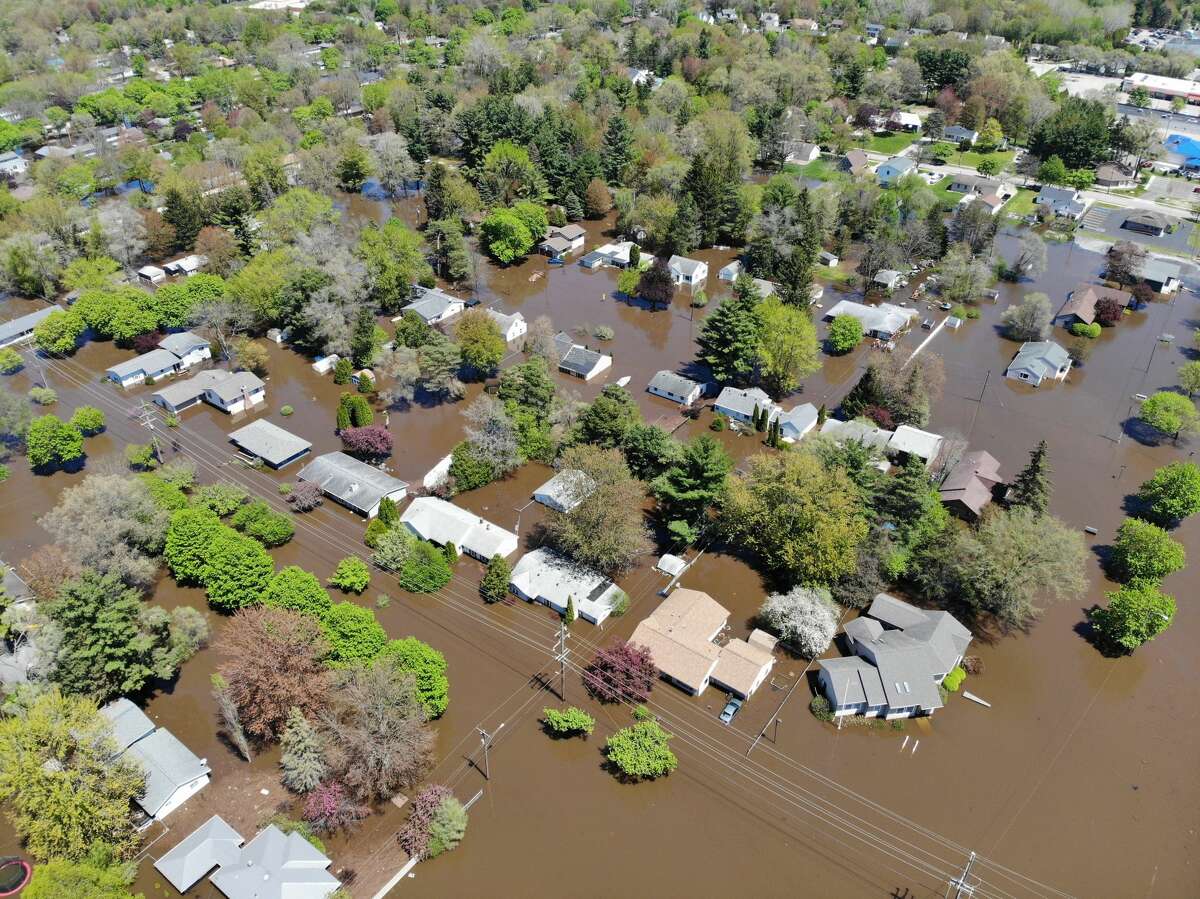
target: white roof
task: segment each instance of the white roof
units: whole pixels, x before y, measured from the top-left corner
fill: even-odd
[[[179,361],[178,355],[166,349],[158,348],[111,366],[106,370],[106,374],[113,376],[122,380],[139,373],[146,375],[155,375],[174,368]]]
[[[341,452],[331,452],[316,457],[297,473],[299,480],[315,482],[325,493],[350,507],[367,514],[388,495],[407,489],[407,484],[370,465]]]
[[[767,410],[768,414],[774,416],[777,406],[764,391],[756,387],[741,389],[727,386],[722,391],[715,404],[719,408],[729,409],[744,415],[751,415],[756,407],[763,410]]]
[[[590,476],[579,469],[565,469],[557,473],[534,492],[534,498],[544,504],[563,508],[566,512],[576,507],[596,489],[596,481]]]
[[[400,520],[421,538],[442,545],[452,542],[460,549],[469,551],[478,557],[489,559],[494,555],[506,557],[515,552],[518,546],[517,535],[437,497],[417,497],[406,509]]]
[[[324,899],[341,885],[327,869],[331,861],[296,831],[285,835],[276,825],[270,825],[241,850],[238,860],[231,864],[222,864],[210,881],[230,899]]]
[[[218,815],[214,815],[156,861],[154,867],[181,893],[186,892],[216,866],[236,864],[240,856],[243,838]]]
[[[889,441],[888,447],[891,452],[902,452],[917,456],[928,462],[936,457],[941,447],[943,439],[940,435],[925,431],[906,425],[899,425]]]
[[[702,268],[707,268],[707,265],[703,261],[677,255],[672,255],[669,260],[669,267],[673,272],[677,272],[683,275],[692,276]]]
[[[832,319],[840,315],[850,315],[862,322],[863,330],[869,332],[876,331],[882,333],[895,333],[905,326],[909,321],[917,316],[917,311],[888,303],[882,303],[877,306],[870,306],[847,300],[841,300],[825,313],[826,319]]]
[[[523,555],[511,572],[510,585],[520,594],[532,600],[544,601],[559,609],[565,609],[569,598],[573,598],[578,613],[594,621],[603,621],[610,614],[620,592],[619,588],[608,578],[547,548],[540,548]]]

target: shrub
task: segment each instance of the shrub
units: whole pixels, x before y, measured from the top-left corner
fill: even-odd
[[[379,424],[361,427],[352,427],[341,431],[340,435],[344,452],[367,461],[380,461],[391,455],[393,447],[393,438],[388,429]]]
[[[329,585],[348,593],[361,594],[369,584],[370,576],[370,569],[362,560],[356,557],[346,557],[339,562],[334,573],[328,580]]]
[[[831,352],[838,355],[847,353],[856,347],[861,341],[863,337],[862,323],[852,315],[839,315],[834,318],[829,327],[828,334],[828,339]]]
[[[77,428],[87,437],[102,432],[106,426],[106,421],[103,411],[93,406],[85,405],[75,409],[69,421],[73,425]]]
[[[376,599],[376,607],[380,609],[385,609],[389,607],[391,602],[391,597],[386,593],[380,593]]]
[[[975,307],[971,307],[966,310],[966,318],[970,320],[977,320],[981,318],[981,311]]]
[[[596,327],[593,331],[593,334],[596,339],[604,341],[608,341],[613,339],[615,335],[614,330],[608,326],[601,325]]]
[[[378,547],[380,538],[390,530],[389,526],[384,522],[380,518],[376,517],[369,522],[364,535],[364,542],[369,548],[374,549]]]
[[[320,620],[333,606],[329,595],[315,575],[295,565],[289,565],[274,574],[263,592],[261,600],[264,605],[292,610]]]
[[[83,436],[76,427],[51,415],[45,415],[33,420],[27,428],[25,441],[27,456],[32,467],[37,468],[66,465],[77,461],[83,458]]]
[[[1087,324],[1080,322],[1076,322],[1071,326],[1070,331],[1072,335],[1092,339],[1099,337],[1102,332],[1102,326],[1098,323]]]
[[[207,545],[201,580],[206,589],[210,604],[218,610],[231,612],[257,603],[274,574],[274,561],[259,542],[223,526],[219,537]]]
[[[720,432],[726,430],[728,426],[728,419],[723,413],[716,413],[710,425],[710,429],[716,432]]]
[[[21,369],[24,365],[24,359],[19,353],[10,347],[0,348],[0,373],[7,375],[15,373]]]
[[[543,708],[543,721],[547,729],[554,734],[563,735],[573,735],[578,734],[589,735],[593,732],[595,725],[595,720],[584,711],[573,706],[562,710]]]
[[[618,591],[614,598],[615,601],[610,614],[614,617],[620,617],[628,611],[630,601],[628,594],[623,591]]]
[[[827,699],[821,695],[817,695],[810,701],[809,708],[811,713],[819,720],[825,722],[831,722],[834,717],[831,705]]]
[[[448,584],[452,578],[452,572],[445,554],[434,545],[426,541],[416,540],[407,558],[396,575],[400,586],[412,593],[426,593],[435,592]]]
[[[285,417],[291,416],[294,412],[294,408],[288,404],[284,404],[280,409],[280,414]]]
[[[333,383],[340,385],[349,384],[353,371],[352,361],[348,358],[339,358],[335,364],[333,371]]]
[[[319,486],[312,482],[302,482],[288,492],[286,501],[293,506],[294,511],[301,513],[312,511],[323,503],[323,494]]]
[[[618,291],[626,296],[631,298],[637,296],[637,289],[640,278],[640,273],[632,266],[621,272],[618,276],[617,287]]]
[[[391,640],[382,651],[382,657],[390,660],[400,670],[413,674],[416,682],[416,691],[429,719],[439,718],[448,709],[448,692],[447,663],[442,653],[414,637]]]
[[[257,500],[239,508],[231,520],[232,527],[258,540],[266,546],[273,547],[282,545],[293,538],[295,527],[290,517],[274,511],[264,500]]]
[[[968,316],[968,310],[964,305],[960,304],[955,306],[950,312],[951,316],[959,318],[961,320],[965,320]]]
[[[966,671],[960,666],[955,666],[944,678],[942,684],[949,692],[957,692],[967,675]]]
[[[467,813],[448,788],[440,785],[430,785],[420,792],[413,800],[408,821],[398,836],[400,844],[410,856],[420,858],[432,858],[456,847],[464,836],[468,821]]]
[[[193,495],[192,504],[197,507],[207,509],[220,517],[225,517],[235,512],[248,498],[247,492],[240,487],[230,484],[223,484],[219,483],[200,486]]]
[[[130,444],[125,447],[125,458],[131,468],[141,471],[149,471],[157,468],[159,464],[153,444]]]
[[[706,307],[709,301],[706,293],[703,289],[699,289],[693,294],[690,304],[693,308],[701,308]]]
[[[173,512],[186,508],[188,504],[188,499],[184,491],[174,484],[163,480],[156,473],[146,472],[139,476],[145,485],[154,503],[161,508]]]
[[[632,780],[653,779],[671,773],[678,766],[678,759],[668,747],[672,735],[666,732],[656,720],[642,720],[613,734],[606,742],[605,751],[610,763],[625,777]]]
[[[47,406],[55,404],[58,399],[56,391],[47,387],[35,386],[29,390],[28,395],[31,400],[38,405]]]
[[[1125,520],[1118,530],[1109,560],[1110,572],[1123,583],[1139,582],[1143,584],[1157,583],[1170,574],[1183,568],[1186,561],[1183,545],[1171,538],[1164,529],[1151,523],[1132,518]]]
[[[387,634],[377,620],[373,610],[346,601],[332,605],[322,618],[321,625],[330,648],[328,663],[335,667],[342,667],[359,662],[368,663],[377,658],[388,643]]]

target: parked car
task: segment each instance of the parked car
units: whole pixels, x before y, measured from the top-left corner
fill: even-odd
[[[721,722],[726,725],[730,724],[733,718],[743,705],[743,700],[732,696],[719,716]]]

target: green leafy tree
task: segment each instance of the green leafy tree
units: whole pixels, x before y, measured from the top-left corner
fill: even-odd
[[[353,193],[359,192],[371,174],[371,164],[369,155],[364,147],[355,143],[347,146],[337,164],[336,171],[339,184],[343,189]]]
[[[387,634],[377,620],[373,611],[348,601],[343,601],[333,605],[320,622],[330,649],[328,661],[332,667],[344,667],[358,663],[368,663],[377,658],[387,644]]]
[[[281,569],[273,575],[262,595],[263,605],[290,609],[318,619],[327,613],[332,606],[332,602],[328,593],[315,575],[295,565],[290,565]]]
[[[101,432],[107,427],[104,412],[95,406],[85,405],[76,408],[69,420],[69,424],[75,427],[85,436],[91,436]]]
[[[1048,512],[1051,490],[1047,443],[1042,439],[1031,453],[1029,462],[1013,481],[1009,495],[1010,506],[1023,506],[1039,514]]]
[[[491,203],[500,206],[509,206],[520,200],[542,201],[547,192],[545,179],[530,158],[529,151],[507,139],[495,143],[484,157],[479,178],[480,194]]]
[[[1040,183],[1051,185],[1064,185],[1067,180],[1067,168],[1060,156],[1052,155],[1042,163],[1037,172],[1037,178]]]
[[[356,557],[346,557],[339,562],[333,574],[328,581],[329,585],[348,593],[361,594],[369,584],[370,576],[370,570],[366,563]]]
[[[678,767],[678,759],[668,746],[673,736],[665,731],[657,721],[651,719],[641,721],[615,732],[606,741],[605,750],[608,760],[622,776],[633,781],[658,778],[669,774]]]
[[[1142,403],[1138,418],[1150,427],[1177,440],[1180,435],[1186,433],[1193,433],[1200,430],[1200,417],[1191,399],[1173,392],[1161,391],[1154,394]]]
[[[494,211],[483,221],[480,232],[482,245],[487,253],[498,262],[506,265],[525,258],[533,248],[538,236],[531,233],[525,222],[512,210],[500,208]]]
[[[0,374],[8,375],[13,374],[20,370],[24,367],[24,359],[18,352],[10,347],[0,348]]]
[[[65,466],[78,461],[84,457],[83,435],[75,425],[63,421],[52,415],[45,415],[31,421],[25,436],[26,451],[30,464],[36,469]]]
[[[1142,484],[1138,493],[1138,499],[1144,509],[1142,516],[1164,527],[1172,526],[1182,520],[1200,512],[1200,467],[1191,462],[1177,461],[1158,469],[1151,478]]]
[[[65,697],[56,689],[38,695],[29,705],[0,720],[0,800],[7,804],[10,820],[28,852],[40,860],[86,860],[95,841],[110,845],[119,857],[130,857],[140,843],[130,815],[130,802],[144,791],[145,775],[137,764],[120,754],[107,719],[100,715],[93,701],[80,697]]]
[[[641,413],[629,392],[619,385],[611,384],[605,386],[598,397],[585,409],[578,419],[576,430],[576,441],[607,448],[621,446],[630,428],[641,421]]]
[[[503,600],[508,592],[508,586],[511,575],[511,569],[507,561],[499,555],[494,555],[489,562],[484,576],[480,584],[480,593],[486,602],[493,603]]]
[[[449,682],[447,676],[447,663],[442,653],[414,637],[391,640],[382,651],[382,657],[389,660],[401,670],[412,674],[416,681],[416,691],[429,719],[437,718],[444,714],[448,706]]]
[[[225,483],[215,483],[201,486],[193,494],[192,503],[195,507],[209,510],[220,517],[225,517],[237,511],[246,500],[248,495],[244,489],[237,485]]]
[[[316,729],[299,708],[294,707],[289,710],[286,726],[282,734],[280,765],[283,771],[282,780],[289,789],[301,793],[307,793],[320,785],[327,775],[327,768],[323,758],[324,742]]]
[[[1088,617],[1102,644],[1125,653],[1131,653],[1169,627],[1175,618],[1176,604],[1173,597],[1162,593],[1154,584],[1136,583],[1107,594],[1108,606],[1089,609]]]
[[[199,584],[203,582],[210,546],[224,533],[225,527],[214,512],[206,508],[192,507],[174,512],[171,517],[163,554],[166,562],[176,580],[183,584]]]
[[[232,526],[237,530],[257,540],[268,547],[280,546],[292,539],[295,529],[291,516],[276,512],[263,500],[256,500],[240,507],[231,519]]]
[[[855,317],[850,315],[838,315],[831,321],[828,331],[828,340],[831,351],[835,354],[840,355],[850,352],[862,341],[864,335],[861,322]]]
[[[796,390],[803,378],[819,370],[820,364],[816,334],[811,318],[807,312],[792,305],[786,305],[779,297],[773,296],[761,302],[757,310],[762,323],[758,360],[760,371],[768,389],[777,397]]]
[[[370,297],[385,312],[394,313],[407,303],[413,284],[432,283],[432,270],[423,253],[421,237],[400,219],[392,218],[381,228],[370,226],[363,230],[356,251],[367,267]]]
[[[258,541],[224,527],[222,531],[208,547],[202,578],[210,604],[219,611],[230,612],[258,603],[262,593],[274,574],[274,561]]]
[[[64,897],[85,897],[89,899],[130,899],[129,888],[134,879],[135,866],[117,860],[112,847],[98,840],[90,848],[83,860],[53,859],[35,867],[30,882],[21,895],[26,899],[60,899]]]
[[[1186,558],[1184,547],[1159,526],[1138,519],[1131,518],[1125,520],[1118,530],[1109,559],[1109,569],[1116,578],[1125,583],[1155,584],[1161,582],[1164,578],[1185,566]]]
[[[40,349],[55,356],[68,356],[74,353],[87,326],[78,313],[73,310],[52,312],[35,326],[34,331],[35,344]]]
[[[416,540],[403,564],[396,573],[398,583],[405,589],[414,593],[425,593],[436,592],[448,584],[452,578],[451,566],[445,554],[434,545],[426,541]]]
[[[481,306],[463,313],[455,327],[455,336],[462,352],[463,362],[472,369],[486,375],[495,371],[507,351],[507,345],[496,321]]]
[[[1113,113],[1104,101],[1080,97],[1066,97],[1059,104],[1056,110],[1039,124],[1033,135],[1029,149],[1036,158],[1045,159],[1058,155],[1068,169],[1089,168],[1108,154]]]
[[[561,710],[550,708],[543,708],[543,721],[547,730],[553,734],[565,736],[582,735],[586,736],[592,734],[595,726],[595,719],[579,708],[572,706]]]
[[[1178,368],[1178,377],[1180,385],[1187,393],[1189,397],[1193,397],[1196,393],[1200,393],[1200,361],[1193,361],[1185,363]]]

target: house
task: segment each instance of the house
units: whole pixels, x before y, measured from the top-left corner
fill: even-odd
[[[747,424],[753,425],[753,419],[756,412],[766,411],[769,420],[774,418],[779,412],[779,408],[764,391],[757,387],[742,389],[726,386],[721,392],[714,404],[714,411],[734,420]]]
[[[565,616],[569,600],[573,600],[578,615],[593,624],[602,624],[618,607],[627,602],[627,596],[614,582],[597,572],[545,548],[539,548],[523,555],[514,568],[510,577],[509,588],[514,594],[527,601],[543,604]]]
[[[285,833],[272,823],[240,851],[236,862],[220,865],[210,879],[211,883],[229,899],[325,899],[342,885],[327,869],[332,861],[298,832]]]
[[[319,357],[311,364],[311,368],[319,374],[327,374],[333,370],[340,358],[338,354],[330,354],[328,355]]]
[[[29,164],[28,160],[19,154],[11,150],[0,154],[0,174],[10,178],[15,178],[23,174],[28,170]]]
[[[901,156],[895,156],[880,164],[875,171],[876,179],[880,185],[886,187],[890,186],[903,177],[916,171],[916,162],[910,158]]]
[[[663,84],[663,79],[654,74],[652,70],[630,67],[626,69],[628,78],[635,87],[644,84],[648,85],[651,91],[657,90]]]
[[[631,255],[634,245],[633,241],[626,241],[615,244],[609,243],[601,246],[590,252],[580,259],[580,264],[586,268],[593,269],[608,265],[623,268],[630,266]]]
[[[789,142],[788,151],[785,157],[785,162],[804,165],[815,161],[820,155],[820,147],[816,144],[800,141],[798,142]]]
[[[521,313],[506,314],[495,309],[487,308],[487,313],[497,324],[506,342],[511,342],[524,336],[528,330],[526,321]]]
[[[664,679],[693,695],[701,695],[711,682],[746,699],[764,682],[774,663],[775,638],[760,631],[754,631],[747,640],[731,640],[723,647],[714,642],[728,623],[729,612],[706,593],[681,587],[667,597],[648,617],[638,624],[629,642],[646,647]]]
[[[719,280],[730,282],[735,281],[744,272],[744,267],[741,260],[735,259],[720,269],[718,275]]]
[[[901,273],[895,270],[887,269],[882,269],[876,273],[872,279],[872,283],[888,291],[892,291],[896,289],[902,279]]]
[[[865,33],[870,40],[877,40],[884,30],[883,24],[869,23],[865,27]]]
[[[937,685],[960,663],[971,640],[971,633],[948,612],[922,610],[882,592],[877,595],[866,614],[850,621],[843,627],[847,642],[855,656],[820,660],[818,682],[822,691],[829,700],[835,716],[859,714],[869,717],[897,718],[929,715],[944,705]]]
[[[167,274],[174,276],[190,276],[198,273],[207,264],[208,260],[206,256],[199,254],[191,254],[175,261],[164,264],[163,268]]]
[[[821,434],[827,436],[837,444],[842,445],[849,441],[854,441],[881,451],[886,451],[894,432],[880,428],[865,419],[859,419],[844,421],[830,418],[826,420],[819,430]],[[885,473],[890,466],[884,460],[879,466]]]
[[[821,265],[828,267],[836,267],[839,263],[839,257],[831,252],[825,251],[821,251],[818,256],[818,260]]]
[[[215,868],[222,865],[235,865],[240,857],[243,838],[218,815],[214,815],[157,860],[153,866],[181,893],[185,893]]]
[[[299,481],[316,483],[327,497],[356,513],[369,519],[377,516],[382,500],[386,498],[396,502],[403,500],[407,493],[407,483],[391,476],[381,470],[341,452],[329,452],[316,457],[300,470],[297,476]]]
[[[953,192],[981,196],[993,194],[1007,198],[1012,196],[1015,192],[1010,184],[1005,182],[974,175],[957,173],[951,176],[951,180],[946,189]]]
[[[790,29],[798,33],[803,33],[812,34],[819,32],[819,25],[815,20],[806,18],[792,18],[789,24]],[[829,27],[833,28],[833,22]]]
[[[853,149],[846,152],[840,161],[839,168],[843,171],[855,176],[861,175],[868,171],[870,167],[870,160],[865,151],[858,149]]]
[[[221,369],[211,369],[199,373],[187,379],[168,385],[153,393],[151,400],[174,415],[194,405],[203,400],[229,414],[237,414],[265,401],[265,383],[257,376],[247,371],[231,372]]]
[[[888,129],[894,131],[901,131],[913,133],[919,131],[921,127],[921,119],[916,113],[895,110],[891,114],[887,121]]]
[[[829,309],[824,316],[826,320],[831,320],[841,315],[850,315],[859,320],[866,335],[877,339],[890,340],[910,327],[918,313],[914,310],[888,303],[882,303],[877,306],[871,306],[843,299]]]
[[[439,545],[453,544],[460,550],[485,563],[495,555],[506,557],[515,552],[518,546],[517,535],[438,497],[416,497],[400,518],[401,522],[420,538]]]
[[[698,400],[702,395],[704,390],[703,385],[698,382],[666,370],[662,370],[656,373],[647,386],[647,392],[684,405],[690,405]]]
[[[578,247],[573,246],[572,241],[558,233],[556,228],[551,228],[547,236],[539,245],[540,252],[553,260],[560,260]],[[580,248],[583,242],[581,237],[579,243]]]
[[[999,463],[990,453],[981,450],[965,454],[952,469],[939,488],[940,499],[950,512],[969,521],[977,520],[992,501],[995,488],[1004,481]]]
[[[974,147],[980,134],[976,131],[957,124],[948,126],[943,131],[943,139],[961,145],[965,143]]]
[[[887,451],[890,455],[899,457],[900,462],[906,457],[920,458],[927,469],[934,462],[942,448],[943,436],[907,425],[899,425],[888,442]]]
[[[774,12],[762,12],[759,17],[759,22],[761,29],[765,32],[776,32],[780,30],[780,17],[778,13]]]
[[[560,371],[588,381],[610,368],[612,363],[612,357],[589,349],[579,344],[574,343],[570,336],[560,331],[555,337],[555,343],[560,359],[558,367]]]
[[[1163,214],[1150,210],[1133,210],[1127,213],[1121,225],[1122,229],[1157,237],[1173,231],[1176,226],[1175,220]]]
[[[1023,344],[1005,371],[1006,377],[1030,383],[1034,386],[1040,386],[1045,379],[1063,380],[1071,368],[1072,359],[1062,346],[1052,341],[1036,341]]]
[[[33,337],[35,326],[56,311],[66,311],[56,304],[38,308],[32,312],[0,324],[0,348],[8,347],[25,341]]]
[[[556,473],[553,477],[534,491],[533,499],[543,505],[562,513],[569,513],[595,491],[597,485],[594,479],[583,471],[576,469],[566,469]]]
[[[751,280],[755,290],[760,299],[766,299],[776,294],[776,285],[772,282],[765,279],[755,278]]]
[[[1143,282],[1156,292],[1169,295],[1178,291],[1181,285],[1179,264],[1155,257],[1147,257],[1142,264],[1140,273]],[[0,346],[6,345],[0,339]]]
[[[705,262],[677,255],[671,255],[668,265],[674,283],[678,286],[695,287],[705,282],[708,274],[708,266]]]
[[[179,370],[179,357],[165,349],[158,348],[109,367],[105,372],[105,377],[125,388],[158,380]]]
[[[436,288],[426,288],[414,285],[412,294],[415,300],[401,309],[401,314],[411,311],[417,314],[426,324],[434,325],[447,321],[465,310],[465,301]]]
[[[1133,185],[1136,181],[1136,176],[1132,169],[1118,163],[1106,163],[1099,166],[1096,171],[1095,184],[1100,187],[1124,187]]]
[[[162,820],[210,782],[210,770],[205,760],[198,758],[169,731],[155,726],[147,715],[127,698],[120,698],[101,708],[100,712],[110,722],[120,755],[140,766],[147,773],[144,794],[135,801],[147,817],[146,826],[153,820]]]
[[[159,348],[168,351],[178,358],[177,368],[181,371],[186,370],[206,360],[211,359],[211,347],[209,341],[190,331],[184,331],[166,335],[158,344]]]
[[[818,419],[818,410],[810,403],[802,403],[792,409],[779,414],[777,420],[779,424],[781,439],[789,443],[793,443],[801,438],[815,427]]]
[[[10,686],[28,682],[31,673],[41,660],[37,644],[37,637],[32,628],[19,627],[14,624],[7,628],[7,633],[0,637],[0,685]],[[36,609],[36,604],[33,592],[14,569],[0,561],[0,566],[3,570],[3,590],[8,609]]]
[[[278,470],[301,458],[311,450],[311,443],[264,419],[258,419],[230,433],[229,438],[241,451],[253,457],[260,459],[272,468]]]
[[[1092,324],[1095,320],[1096,305],[1103,299],[1115,302],[1123,309],[1128,308],[1134,300],[1131,293],[1099,285],[1080,284],[1069,293],[1067,301],[1061,308],[1055,318],[1053,323],[1068,327],[1075,323]]]
[[[145,265],[137,271],[137,275],[140,280],[146,283],[155,284],[163,282],[166,278],[168,274],[163,269],[153,265]]]
[[[1035,205],[1039,210],[1048,209],[1053,216],[1067,218],[1078,221],[1087,209],[1087,203],[1080,192],[1072,188],[1068,188],[1049,186],[1043,186],[1035,199]]]

